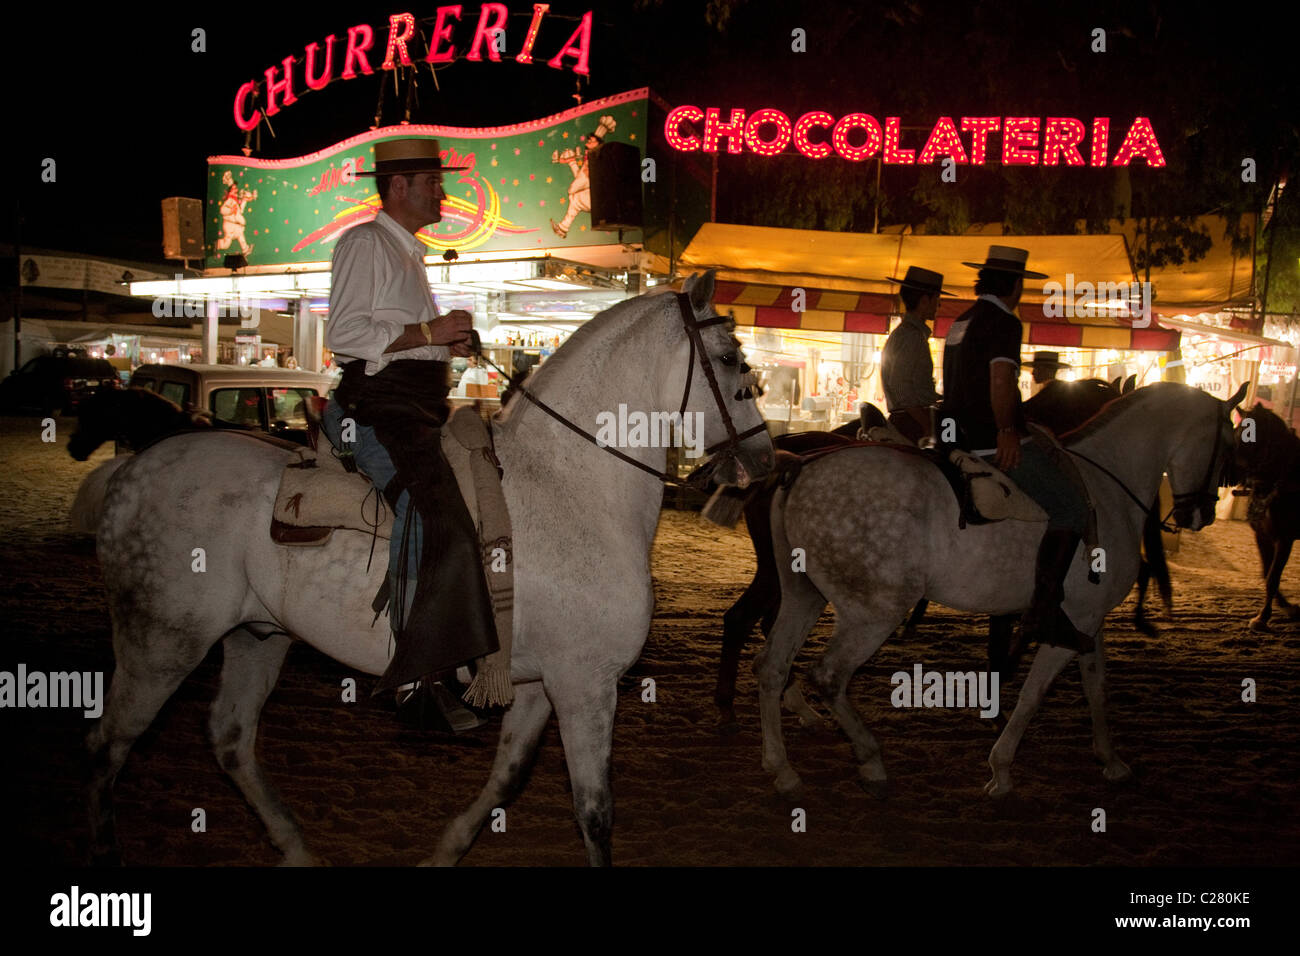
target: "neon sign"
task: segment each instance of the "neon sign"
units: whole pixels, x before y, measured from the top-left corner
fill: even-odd
[[[264,81],[250,80],[238,87],[233,104],[234,123],[245,132],[255,129],[263,117],[262,108],[250,108],[259,87],[264,89],[265,116],[276,116],[280,110],[296,102],[294,67],[302,65],[301,80],[309,90],[323,90],[335,77],[334,68],[341,59],[343,68],[337,75],[345,80],[375,73],[370,57],[379,55],[375,45],[375,32],[369,24],[362,23],[348,29],[345,43],[333,33],[305,47],[301,58],[291,55],[264,70]],[[503,2],[483,3],[464,59],[501,62],[509,10]],[[412,50],[419,36],[414,16],[409,11],[390,15],[382,71],[413,66]],[[458,54],[454,35],[464,7],[457,5],[438,6],[428,48],[423,54],[424,61],[435,64],[454,62]],[[575,73],[588,76],[592,27],[592,11],[587,11],[562,47],[546,64],[553,69],[564,69],[566,56],[574,60],[569,66]],[[515,61],[530,65],[541,22],[551,7],[546,3],[534,3],[531,21]],[[334,56],[336,44],[343,48],[339,57]]]
[[[882,163],[891,165],[932,164],[945,155],[958,164],[989,164],[1091,167],[1126,166],[1139,157],[1154,168],[1167,166],[1149,118],[1136,116],[1109,162],[1110,118],[1094,117],[1090,128],[1074,117],[961,117],[959,125],[949,115],[938,118],[919,152],[901,145],[901,118],[888,116],[883,126],[869,113],[850,113],[838,118],[823,111],[810,111],[793,120],[779,109],[764,108],[747,115],[745,109],[731,108],[724,119],[722,109],[682,105],[669,112],[664,125],[665,139],[677,151],[740,154],[747,150],[762,157],[781,154],[792,144],[799,154],[818,161],[833,154],[860,163],[880,153]],[[990,158],[989,134],[1000,133],[1001,150]],[[1086,161],[1081,147],[1091,132]]]

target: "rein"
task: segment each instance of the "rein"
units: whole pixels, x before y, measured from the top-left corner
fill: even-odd
[[[679,421],[684,421],[693,381],[692,368],[698,351],[701,366],[723,421],[727,434],[727,439],[705,448],[705,455],[712,455],[721,448],[732,454],[747,438],[766,430],[766,424],[762,422],[742,432],[738,432],[727,408],[711,361],[703,344],[700,330],[729,321],[728,317],[716,316],[701,321],[695,318],[688,293],[675,293],[690,349],[685,387],[679,411]],[[530,402],[572,431],[620,460],[637,468],[666,483],[676,481],[676,475],[669,471],[661,472],[599,440],[540,399],[521,383],[515,387]],[[508,380],[508,375],[493,361],[478,350],[476,338],[476,353]]]
[[[1219,496],[1210,494],[1210,489],[1215,485],[1215,467],[1219,462],[1222,443],[1220,439],[1216,422],[1215,450],[1210,458],[1202,488],[1199,492],[1188,492],[1174,495],[1171,511],[1160,520],[1160,527],[1163,532],[1177,534],[1181,529],[1175,524],[1170,524],[1170,519],[1183,503],[1198,503],[1212,509],[1217,502]],[[1127,485],[1124,481],[1107,468],[1088,456],[1063,445],[1068,453],[1091,464],[1115,482],[1141,510],[1148,518],[1153,512],[1153,508],[1144,504]]]

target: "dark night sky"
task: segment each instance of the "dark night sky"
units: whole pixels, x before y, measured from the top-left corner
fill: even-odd
[[[142,259],[157,259],[161,234],[158,199],[171,195],[201,196],[207,155],[238,152],[244,141],[230,114],[238,85],[331,32],[345,39],[348,27],[363,21],[375,27],[376,63],[382,59],[388,15],[405,9],[422,18],[434,15],[438,3],[394,3],[186,6],[152,9],[139,22],[129,19],[130,4],[57,10],[68,31],[52,36],[47,7],[30,3],[13,14],[4,66],[11,130],[3,160],[9,192],[0,221],[0,242],[14,241],[15,200],[21,200],[25,244]],[[952,114],[979,100],[978,65],[931,57],[931,38],[960,43],[960,15],[947,30],[900,28],[890,11],[924,9],[933,24],[945,20],[942,3],[812,4],[741,2],[724,34],[705,24],[705,2],[595,4],[555,0],[534,50],[539,61],[554,55],[586,9],[596,7],[590,80],[582,87],[585,100],[649,84],[675,103],[683,100],[720,105],[776,106],[788,109],[848,107],[907,113],[921,89],[932,102],[950,97]],[[1140,99],[1146,74],[1213,76],[1223,62],[1246,64],[1253,81],[1242,97],[1268,97],[1293,117],[1297,110],[1291,42],[1268,15],[1252,5],[1250,20],[1222,5],[1144,4],[1142,10],[1163,9],[1161,39],[1115,36],[1116,54],[1105,66],[1125,77],[1122,96]],[[524,121],[573,106],[576,74],[512,61],[527,28],[532,3],[511,0],[506,59],[501,64],[461,62],[439,72],[440,92],[422,69],[417,121],[482,127]],[[286,157],[316,150],[369,127],[383,75],[334,82],[281,112],[274,122],[278,139],[263,135],[259,156]],[[1127,4],[1103,0],[1063,12],[1055,6],[1011,0],[992,8],[1009,31],[1003,71],[1056,61],[1062,47],[1087,73],[1091,62],[1071,51],[1085,43],[1088,24],[1115,26]],[[790,26],[808,27],[815,52],[799,57],[789,52]],[[1086,77],[1063,113],[1091,117]],[[1024,87],[1033,113],[1053,96],[1051,81]],[[480,4],[466,2],[456,44],[467,45]],[[49,155],[58,161],[56,184],[40,182],[41,160]],[[192,28],[207,30],[207,53],[190,52]],[[1010,104],[987,104],[983,113],[1011,115]],[[1131,116],[1129,103],[1095,104]],[[386,123],[401,119],[390,94]]]

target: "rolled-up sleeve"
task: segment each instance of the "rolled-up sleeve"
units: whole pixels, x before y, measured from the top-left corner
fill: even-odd
[[[376,238],[366,232],[353,229],[341,239],[333,255],[329,319],[326,324],[325,344],[331,351],[358,359],[377,362],[381,360],[384,350],[403,333],[404,326],[413,319],[394,309],[373,310],[375,277]]]

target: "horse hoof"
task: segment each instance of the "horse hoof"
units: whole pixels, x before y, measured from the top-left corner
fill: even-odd
[[[1271,628],[1267,621],[1258,616],[1251,619],[1249,626],[1252,631],[1261,632],[1271,632]]]
[[[986,795],[992,798],[1004,798],[1013,790],[1010,781],[1001,779],[996,774],[984,787]]]
[[[802,782],[797,773],[787,766],[776,775],[775,785],[777,792],[784,797],[795,797],[802,791]]]
[[[862,788],[871,798],[882,801],[887,800],[889,795],[888,780],[884,779],[872,780],[859,775],[859,784]]]
[[[452,860],[450,861],[435,853],[435,854],[420,861],[417,865],[419,867],[449,867],[454,866],[456,861]]]
[[[316,867],[329,865],[325,861],[306,850],[302,850],[286,854],[278,866],[285,867]]]
[[[1125,782],[1131,780],[1133,776],[1133,772],[1129,766],[1121,760],[1115,758],[1103,769],[1103,775],[1106,780],[1115,783]]]

